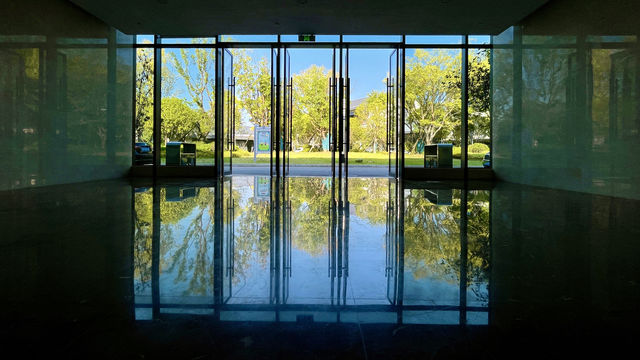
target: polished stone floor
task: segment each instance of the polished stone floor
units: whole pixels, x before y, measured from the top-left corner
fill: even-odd
[[[220,181],[104,181],[0,193],[0,269],[2,348],[20,350],[21,357],[56,356],[71,358],[420,358],[571,358],[580,354],[613,357],[635,347],[640,309],[640,201],[497,183],[404,182],[381,177],[337,180],[325,177],[293,177],[278,180],[260,176],[236,175]]]

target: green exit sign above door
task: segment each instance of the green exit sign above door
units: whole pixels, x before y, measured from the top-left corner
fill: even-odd
[[[315,42],[315,35],[309,34],[303,34],[298,36],[298,41],[303,42]]]

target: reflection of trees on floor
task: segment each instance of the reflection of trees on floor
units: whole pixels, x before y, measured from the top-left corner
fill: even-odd
[[[380,280],[393,293],[402,279],[393,275],[388,281],[383,279],[399,272],[406,274],[405,305],[458,305],[440,301],[431,286],[444,286],[454,295],[462,282],[466,283],[470,306],[486,307],[488,303],[489,235],[489,191],[468,191],[465,198],[462,190],[407,190],[400,204],[404,206],[404,239],[387,237],[397,226],[390,228],[388,208],[390,187],[388,178],[353,178],[346,182],[349,202],[341,204],[336,199],[340,193],[330,178],[290,178],[285,181],[289,189],[290,210],[282,211],[278,224],[291,223],[291,233],[280,232],[280,245],[275,244],[271,232],[275,220],[269,194],[260,194],[253,177],[233,177],[231,196],[234,200],[232,244],[221,245],[231,251],[231,259],[214,258],[215,238],[215,188],[201,187],[163,187],[159,189],[160,231],[158,274],[161,306],[179,306],[186,305],[217,306],[214,296],[216,261],[223,261],[222,268],[233,267],[228,283],[222,289],[229,304],[284,304],[291,291],[293,304],[307,301],[323,303],[335,295],[313,291],[314,296],[325,296],[327,300],[306,297],[309,293],[289,286],[330,286],[317,276],[328,276],[318,266],[328,266],[330,278],[334,268],[340,289],[334,292],[345,298],[338,303],[348,304],[351,298],[358,304],[378,304],[386,298],[384,290],[377,290]],[[134,288],[136,295],[150,299],[152,283],[153,190],[138,189],[135,194],[134,249]],[[466,278],[461,277],[461,222],[466,221],[467,241]],[[313,268],[302,266],[297,259],[291,271],[284,269],[291,265],[291,256],[298,256],[316,264]],[[467,216],[461,219],[461,200],[467,198]],[[396,241],[404,241],[404,254],[395,253]],[[269,292],[275,281],[276,286],[285,287],[277,291],[279,298]],[[387,304],[393,305],[401,299],[391,296]],[[349,283],[350,271],[358,282],[353,284]],[[376,251],[387,252],[379,260]],[[149,306],[149,302],[139,300],[140,306]]]
[[[435,197],[429,198],[428,190],[414,189],[406,196],[405,223],[405,270],[416,280],[424,279],[444,281],[450,284],[458,284],[461,280],[461,240],[460,235],[461,213],[461,190],[437,190],[440,195],[448,193],[448,201],[444,201],[444,205],[437,205]],[[489,195],[487,191],[469,191],[467,201],[467,238],[468,248],[466,280],[469,288],[477,298],[487,303],[486,290],[481,288],[487,286],[489,275]]]

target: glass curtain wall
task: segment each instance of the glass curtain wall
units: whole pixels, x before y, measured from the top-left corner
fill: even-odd
[[[405,95],[405,163],[407,167],[446,168],[461,168],[460,158],[462,117],[461,108],[461,81],[462,51],[458,48],[418,48],[407,50],[405,80],[406,80]]]
[[[150,165],[156,149],[160,152],[158,165],[180,166],[191,165],[215,165],[216,64],[216,48],[222,46],[234,57],[234,115],[234,163],[269,163],[269,154],[254,156],[254,129],[270,126],[272,107],[270,83],[274,66],[270,64],[268,50],[259,49],[266,44],[278,47],[278,41],[296,41],[290,36],[224,36],[218,45],[215,38],[163,38],[155,45],[152,36],[138,36],[136,59],[136,103],[134,133],[135,141],[135,165]],[[492,49],[487,36],[439,36],[363,37],[337,36],[335,46],[352,46],[364,41],[375,47],[375,41],[383,45],[398,44],[406,48],[403,60],[405,64],[404,139],[405,166],[417,168],[461,168],[465,140],[469,167],[490,167],[491,124],[490,81]],[[319,52],[330,54],[330,49],[312,49],[315,43],[300,49],[301,43],[290,50],[291,86],[291,157],[291,164],[318,163],[317,154],[329,151],[329,137],[323,128],[327,123],[325,98],[330,84],[326,84],[331,61],[316,58]],[[361,123],[375,123],[376,119],[360,119],[368,113],[363,111],[370,94],[366,94],[361,104],[354,102],[350,117],[358,113]],[[350,146],[377,152],[378,146],[360,142]],[[160,110],[154,107],[154,89],[161,90]],[[360,128],[353,128],[349,139],[356,142]],[[154,121],[160,122],[159,131],[154,140]],[[153,88],[156,75],[160,80],[160,86]],[[374,111],[368,111],[374,117],[381,115]],[[462,75],[466,67],[468,71],[467,78]],[[161,59],[153,58],[159,53]]]
[[[216,52],[213,39],[187,39],[182,43],[190,46],[186,47],[173,47],[163,49],[161,79],[162,98],[161,105],[161,164],[172,166],[214,166],[215,122],[215,95],[216,83],[215,70]],[[163,42],[176,42],[176,39],[163,39]]]
[[[468,65],[467,92],[468,100],[467,105],[468,123],[467,153],[468,167],[472,168],[479,167],[491,167],[490,157],[491,137],[491,105],[490,101],[491,49],[487,48],[470,48],[468,52]]]
[[[417,168],[464,168],[462,152],[465,148],[461,145],[465,140],[465,118],[466,124],[467,166],[471,168],[490,167],[491,125],[490,87],[491,61],[491,48],[489,36],[474,35],[472,36],[407,36],[405,42],[407,49],[406,60],[405,121],[405,166]],[[466,53],[467,59],[462,58]]]
[[[216,84],[215,67],[216,63],[215,48],[215,38],[162,38],[154,39],[154,35],[138,35],[136,43],[135,104],[133,133],[134,139],[134,152],[133,165],[138,166],[153,165],[156,152],[160,152],[158,166],[214,166],[215,116],[215,88]],[[161,134],[154,134],[154,129],[159,129]],[[155,103],[159,94],[159,104]],[[161,83],[157,87],[155,81]]]
[[[138,166],[153,165],[153,150],[156,144],[153,144],[154,91],[154,61],[155,57],[153,45],[154,41],[154,37],[150,35],[138,35],[136,41],[137,46],[136,51],[135,95],[134,130],[134,165]]]

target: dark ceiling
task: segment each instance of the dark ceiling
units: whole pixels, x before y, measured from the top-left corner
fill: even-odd
[[[131,34],[157,34],[171,36],[209,36],[219,34],[297,34],[304,33],[327,34],[424,34],[497,34],[525,17],[548,1],[543,0],[330,0],[108,0],[69,0],[121,31]]]

